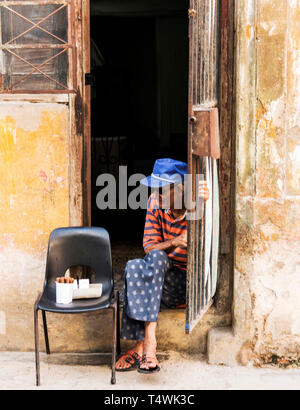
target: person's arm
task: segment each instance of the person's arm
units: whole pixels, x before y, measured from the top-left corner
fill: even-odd
[[[154,244],[149,245],[146,249],[145,247],[145,253],[147,254],[151,252],[151,251],[158,250],[164,251],[168,253],[179,247],[182,248],[187,248],[187,232],[185,232],[185,233],[174,238],[170,240]]]
[[[152,247],[159,244],[163,243],[163,236],[161,224],[158,213],[158,210],[155,208],[156,204],[156,198],[152,194],[148,201],[144,232],[143,245],[146,254],[149,253],[148,248]]]
[[[179,247],[182,248],[187,248],[187,232],[184,233],[168,241],[162,241],[162,236],[159,232],[159,222],[156,216],[156,213],[148,210],[147,215],[145,228],[144,241],[144,249],[146,254],[148,254],[154,250],[159,250],[164,251],[168,253],[174,250]],[[199,181],[199,195],[205,202],[210,198],[210,193],[206,181]],[[156,229],[156,233],[160,236],[160,240],[157,239],[157,235],[155,240],[147,238],[146,230],[150,225]],[[151,200],[149,200],[149,205],[151,204]]]
[[[163,236],[161,222],[158,211],[156,207],[157,205],[156,198],[153,194],[149,199],[147,208],[147,212],[145,224],[144,237],[143,244],[146,255],[147,254],[154,250],[159,250],[164,251],[168,253],[174,250],[179,247],[186,248],[187,246],[187,232],[184,233],[167,241],[163,241]]]

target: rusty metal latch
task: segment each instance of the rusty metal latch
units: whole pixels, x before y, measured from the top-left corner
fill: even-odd
[[[188,13],[189,18],[194,18],[196,16],[197,12],[195,9],[190,9],[189,8]]]
[[[190,117],[190,121],[193,127],[192,132],[193,132],[192,139],[192,151],[194,155],[201,157],[210,157],[216,159],[220,159],[220,145],[219,122],[219,113],[218,108],[214,108],[210,109],[204,110],[194,112],[195,115]]]

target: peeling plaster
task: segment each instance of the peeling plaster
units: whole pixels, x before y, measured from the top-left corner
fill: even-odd
[[[68,226],[69,212],[69,185],[68,181],[69,153],[68,139],[69,129],[69,116],[68,107],[61,105],[49,104],[7,104],[0,104],[0,182],[2,193],[0,200],[0,239],[3,247],[13,241],[14,246],[20,247],[29,251],[43,250],[48,239],[49,233],[58,226]],[[7,243],[6,234],[11,234]]]
[[[300,88],[299,84],[300,72],[300,0],[283,1],[279,0],[237,1],[237,51],[236,66],[237,86],[236,90],[237,130],[236,217],[233,329],[215,329],[209,333],[209,362],[215,364],[223,363],[230,365],[254,363],[258,365],[270,361],[273,355],[283,358],[295,358],[300,360],[300,228]],[[253,42],[246,28],[253,25],[256,36]],[[255,125],[253,125],[253,99],[255,99]]]

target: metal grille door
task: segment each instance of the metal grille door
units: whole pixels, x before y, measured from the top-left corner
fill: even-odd
[[[189,11],[190,23],[190,66],[189,89],[189,172],[192,176],[191,198],[195,204],[199,195],[199,186],[198,181],[202,179],[206,180],[210,191],[210,199],[204,204],[196,208],[195,216],[189,223],[188,268],[187,291],[187,309],[186,332],[190,333],[212,304],[216,290],[218,270],[219,236],[219,192],[218,165],[217,161],[220,157],[219,128],[218,95],[218,70],[219,14],[219,0],[191,0],[191,6]]]

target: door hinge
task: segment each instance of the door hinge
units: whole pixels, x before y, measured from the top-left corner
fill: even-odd
[[[96,78],[95,74],[91,73],[86,73],[85,76],[85,85],[90,86],[95,86],[96,84]]]

